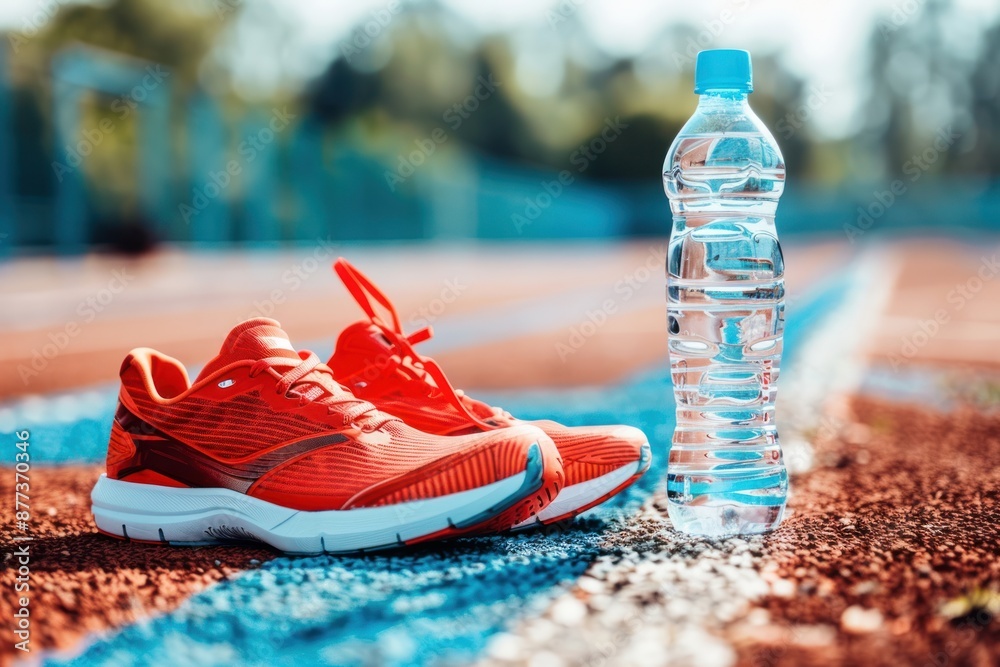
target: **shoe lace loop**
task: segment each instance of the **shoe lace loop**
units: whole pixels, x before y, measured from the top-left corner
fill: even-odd
[[[432,338],[433,331],[430,326],[419,329],[408,335],[404,333],[396,310],[389,298],[382,292],[359,270],[342,257],[334,263],[334,269],[352,296],[372,322],[386,338],[392,352],[385,361],[386,365],[392,365],[411,379],[419,381],[428,387],[429,391],[439,390],[450,404],[469,420],[483,428],[492,428],[497,426],[482,418],[476,410],[492,412],[495,417],[505,416],[506,412],[475,400],[453,387],[438,364],[432,359],[422,356],[414,349],[414,345]],[[381,306],[391,315],[390,325],[375,311],[374,303]]]

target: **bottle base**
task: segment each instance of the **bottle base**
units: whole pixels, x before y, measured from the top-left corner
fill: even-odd
[[[770,532],[777,528],[783,518],[785,505],[744,505],[727,503],[695,505],[675,503],[671,501],[668,505],[668,514],[675,529],[686,534],[713,537],[723,537],[747,534],[757,534]]]

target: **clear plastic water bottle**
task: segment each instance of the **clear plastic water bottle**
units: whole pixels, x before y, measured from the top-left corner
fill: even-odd
[[[676,529],[701,536],[758,533],[774,529],[783,517],[788,484],[774,417],[775,394],[780,364],[784,318],[783,259],[773,219],[784,184],[784,161],[775,140],[747,103],[752,87],[751,56],[745,51],[725,49],[699,52],[695,72],[695,92],[700,95],[699,105],[670,147],[663,169],[663,181],[674,219],[667,261],[669,349],[676,404],[676,425],[669,456],[667,485],[669,514]]]

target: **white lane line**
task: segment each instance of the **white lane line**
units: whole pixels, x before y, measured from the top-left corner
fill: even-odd
[[[850,284],[848,293],[839,304],[812,327],[809,334],[796,351],[793,363],[786,364],[787,371],[779,378],[776,416],[786,465],[792,475],[804,473],[812,467],[813,449],[810,439],[823,429],[839,430],[841,417],[830,406],[831,402],[856,392],[862,384],[868,363],[865,354],[893,292],[901,267],[900,259],[887,246],[871,246],[862,253],[849,268]],[[795,313],[792,308],[787,316],[794,319]]]

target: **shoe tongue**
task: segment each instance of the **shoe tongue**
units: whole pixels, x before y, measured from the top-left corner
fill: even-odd
[[[266,318],[256,318],[241,323],[230,332],[222,346],[218,355],[207,364],[198,376],[198,380],[207,377],[221,368],[238,361],[250,360],[254,361],[270,357],[283,357],[300,361],[298,354],[292,345],[288,336],[281,328],[279,322]]]

